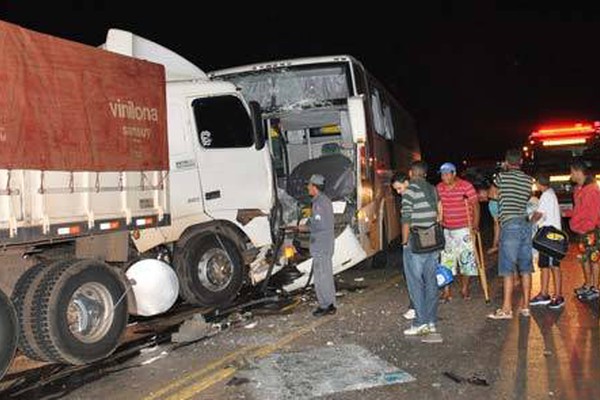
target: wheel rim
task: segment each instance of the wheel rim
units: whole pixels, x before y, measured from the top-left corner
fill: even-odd
[[[221,291],[227,287],[233,278],[233,266],[230,258],[225,250],[218,248],[213,248],[204,253],[198,263],[198,277],[203,286],[212,291],[215,292]]]
[[[86,343],[93,343],[103,338],[109,330],[112,324],[113,318],[112,314],[114,306],[111,294],[107,288],[101,284],[92,282],[83,285],[76,290],[69,301],[67,313],[67,319],[70,332],[80,341]]]

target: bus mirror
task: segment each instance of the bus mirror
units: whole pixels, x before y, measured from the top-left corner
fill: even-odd
[[[361,143],[366,141],[366,125],[364,105],[363,98],[362,96],[354,96],[348,98],[348,111],[353,140],[356,143]]]
[[[263,127],[263,123],[261,113],[261,108],[258,102],[254,101],[250,101],[249,104],[253,126],[253,130],[255,147],[257,150],[261,150],[265,145],[266,140]]]

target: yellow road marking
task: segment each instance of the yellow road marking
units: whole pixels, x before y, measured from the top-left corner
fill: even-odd
[[[227,367],[214,373],[209,375],[201,381],[195,384],[185,387],[173,395],[167,398],[167,400],[185,400],[189,399],[199,393],[219,382],[223,381],[233,376],[237,372],[237,368],[231,367]]]
[[[216,361],[210,363],[201,369],[188,374],[146,397],[145,400],[154,400],[160,398],[171,392],[178,390],[166,399],[168,400],[183,400],[188,399],[212,386],[217,383],[223,381],[237,372],[237,368],[229,365],[235,361],[247,355],[251,358],[263,358],[288,344],[307,333],[324,324],[333,320],[329,318],[322,318],[316,320],[309,324],[284,336],[276,342],[259,347],[254,347],[250,346],[231,353]],[[373,295],[387,289],[400,281],[400,277],[396,276],[367,294]],[[359,299],[355,304],[360,304],[372,297],[366,296]],[[202,378],[200,382],[190,385],[186,385],[192,380],[197,381]]]
[[[212,371],[222,368],[232,362],[248,353],[256,347],[253,346],[248,346],[231,353],[216,361],[210,363],[201,369],[187,374],[182,377],[175,380],[170,384],[146,397],[145,400],[152,400],[160,398],[170,392],[187,383],[192,380],[196,380],[204,375],[208,375]]]

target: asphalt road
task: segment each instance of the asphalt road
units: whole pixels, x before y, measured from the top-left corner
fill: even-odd
[[[473,285],[473,298],[469,301],[463,300],[456,289],[453,301],[439,306],[439,327],[444,343],[421,343],[420,339],[406,338],[401,331],[410,324],[401,317],[408,303],[407,291],[398,264],[379,269],[356,267],[337,277],[339,309],[335,316],[315,318],[310,313],[314,305],[310,292],[288,314],[256,315],[208,339],[177,349],[169,343],[149,349],[115,367],[106,370],[82,384],[77,377],[53,394],[38,392],[36,398],[95,399],[296,399],[318,397],[325,399],[480,399],[600,399],[600,334],[598,304],[582,304],[573,297],[572,288],[581,284],[581,271],[571,253],[563,263],[566,306],[561,312],[533,307],[531,317],[502,321],[487,320],[485,316],[500,304],[502,283],[495,276],[494,258],[487,259],[492,304],[485,304],[480,285]],[[533,278],[535,294],[540,285],[537,271]],[[518,290],[515,296],[515,311],[519,300]],[[390,260],[398,261],[398,254],[393,254]]]

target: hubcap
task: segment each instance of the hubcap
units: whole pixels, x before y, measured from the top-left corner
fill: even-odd
[[[92,343],[96,342],[104,337],[112,324],[113,316],[112,316],[114,304],[110,293],[104,285],[95,282],[91,282],[83,285],[75,291],[70,300],[68,305],[67,316],[68,325],[71,332],[79,341],[86,343]]]
[[[233,266],[229,257],[225,250],[218,248],[212,248],[203,254],[198,264],[198,277],[203,286],[214,292],[222,291],[228,286],[232,279],[233,275]]]

